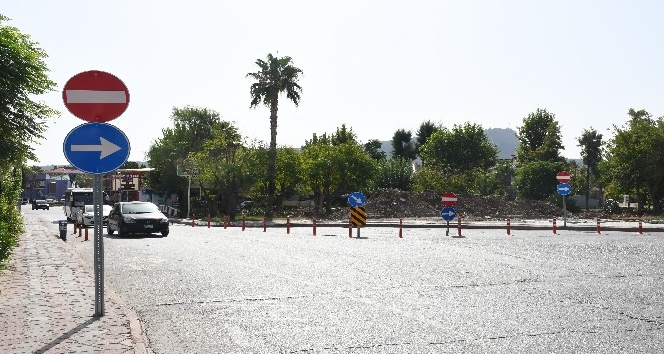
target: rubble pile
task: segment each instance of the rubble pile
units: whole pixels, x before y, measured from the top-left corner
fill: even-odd
[[[505,197],[493,196],[457,195],[457,202],[454,207],[464,220],[502,220],[508,217],[526,219],[543,219],[552,217],[553,215],[562,216],[562,209],[550,203],[542,201],[522,200],[508,201]],[[408,192],[395,189],[381,189],[368,196],[365,206],[368,219],[405,218],[440,218],[439,214],[442,207],[440,193],[432,191],[420,192]],[[341,208],[332,214],[328,219],[335,220],[344,220],[348,218],[348,209]]]

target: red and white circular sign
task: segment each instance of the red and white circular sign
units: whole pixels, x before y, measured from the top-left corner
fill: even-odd
[[[566,183],[570,181],[571,179],[571,175],[566,171],[562,171],[557,174],[556,178],[559,184],[560,183]]]
[[[89,122],[106,122],[114,119],[121,115],[128,107],[130,96],[127,88],[121,80],[112,74],[102,71],[92,70],[77,74],[68,80],[64,87],[62,94],[64,103],[67,109],[75,116]]]
[[[441,195],[441,201],[443,205],[448,206],[452,206],[456,204],[457,200],[457,198],[455,194],[451,192],[446,192]]]

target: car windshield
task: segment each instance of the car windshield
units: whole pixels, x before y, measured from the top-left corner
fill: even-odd
[[[44,200],[36,200],[35,203],[42,204],[46,203],[46,201]]]
[[[122,212],[126,214],[137,213],[147,213],[160,212],[156,205],[152,203],[131,203],[122,205]]]
[[[103,205],[102,208],[102,214],[104,215],[108,215],[112,209],[112,207],[108,205]],[[86,205],[85,208],[84,212],[87,213],[94,213],[94,206],[92,205]]]

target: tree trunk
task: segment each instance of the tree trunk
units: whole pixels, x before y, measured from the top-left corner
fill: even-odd
[[[588,165],[587,169],[586,184],[587,182],[586,199],[585,197],[586,205],[586,209],[588,212],[589,208],[589,204],[590,186],[590,168]]]
[[[277,123],[278,101],[276,96],[271,103],[270,128],[270,143],[268,155],[268,162],[267,179],[268,181],[266,206],[265,215],[267,219],[272,219],[276,187],[276,149]]]

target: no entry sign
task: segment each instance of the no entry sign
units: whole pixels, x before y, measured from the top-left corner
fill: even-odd
[[[446,192],[441,195],[441,201],[443,205],[448,206],[452,206],[456,204],[457,200],[457,198],[455,194],[451,192]]]
[[[127,88],[123,82],[115,76],[106,72],[93,70],[79,73],[68,80],[64,87],[62,95],[65,106],[72,114],[79,118],[89,122],[106,122],[114,119],[121,115],[128,107],[130,95]]]
[[[556,178],[559,184],[560,183],[566,183],[570,181],[571,179],[570,173],[566,171],[562,171],[557,174]]]

